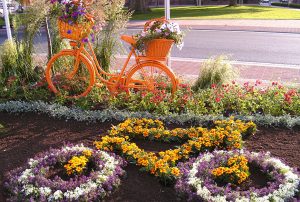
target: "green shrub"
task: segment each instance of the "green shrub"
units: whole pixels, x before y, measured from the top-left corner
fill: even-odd
[[[15,41],[10,41],[6,40],[1,47],[1,54],[0,52],[1,63],[0,68],[1,66],[1,78],[4,82],[5,81],[11,76],[15,76],[16,75],[17,61],[17,50]]]
[[[202,64],[202,68],[200,72],[199,76],[194,85],[192,88],[194,91],[198,91],[201,89],[209,88],[210,87],[214,84],[219,86],[223,84],[227,83],[234,79],[238,74],[237,74],[236,70],[234,70],[232,66],[229,62],[227,57],[225,56],[220,56],[215,58],[211,58],[207,60]]]
[[[270,4],[274,6],[288,7],[288,4],[286,3],[274,2]]]
[[[288,7],[295,8],[299,8],[300,10],[300,4],[292,4],[294,3],[290,4],[286,3],[275,2],[270,4],[274,6]]]
[[[289,4],[289,7],[294,8],[299,8],[300,10],[300,4]]]

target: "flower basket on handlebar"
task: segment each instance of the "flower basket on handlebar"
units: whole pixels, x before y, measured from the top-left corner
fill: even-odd
[[[145,46],[145,56],[148,57],[162,58],[167,57],[170,52],[171,49],[174,42],[174,40],[170,39],[154,39],[152,40],[147,42]]]
[[[79,24],[70,24],[60,19],[58,21],[59,32],[61,37],[62,38],[79,41],[80,40],[87,37],[91,31],[93,25],[94,24],[90,22]]]

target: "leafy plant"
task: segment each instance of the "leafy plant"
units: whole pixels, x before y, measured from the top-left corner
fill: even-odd
[[[1,77],[2,81],[6,81],[10,76],[14,76],[16,75],[17,61],[17,57],[18,53],[17,52],[16,45],[15,41],[7,41],[9,40],[5,41],[1,47],[1,54],[0,52],[1,63],[0,68],[1,66]]]
[[[201,70],[199,76],[197,80],[192,88],[194,91],[198,91],[201,89],[203,89],[211,87],[212,85],[216,85],[220,86],[231,81],[238,75],[236,71],[229,62],[227,57],[225,56],[220,56],[216,58],[211,58],[205,61],[202,65]]]
[[[94,50],[98,61],[100,61],[101,66],[105,71],[109,72],[109,68],[114,57],[117,52],[122,49],[122,45],[119,40],[119,36],[120,32],[124,29],[132,13],[127,11],[122,8],[125,2],[124,0],[105,0],[103,4],[104,4],[104,25],[102,31],[95,32],[95,39]]]

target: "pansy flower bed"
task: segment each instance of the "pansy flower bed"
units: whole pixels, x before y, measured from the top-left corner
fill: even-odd
[[[219,121],[215,122],[215,128],[209,129],[200,127],[184,129],[182,128],[178,128],[171,130],[166,129],[161,121],[149,119],[129,119],[112,128],[109,135],[102,137],[102,140],[94,143],[97,149],[117,152],[124,156],[128,161],[140,166],[142,166],[142,170],[149,172],[154,175],[159,177],[165,183],[174,181],[180,174],[177,164],[180,161],[187,159],[191,156],[196,155],[200,152],[207,151],[211,151],[216,148],[229,150],[234,149],[240,149],[242,146],[242,135],[255,133],[256,125],[252,122],[245,123],[241,121],[232,119],[225,121]],[[147,140],[152,140],[168,142],[172,141],[176,142],[183,144],[174,149],[170,149],[157,154],[153,152],[148,152],[140,148],[135,143],[131,142],[136,138],[143,138]]]
[[[200,154],[198,158],[192,159],[188,162],[180,164],[179,167],[182,175],[177,182],[176,187],[177,191],[191,200],[218,201],[216,202],[227,201],[285,201],[290,200],[299,192],[300,184],[300,180],[299,176],[294,169],[286,165],[278,159],[271,157],[269,153],[258,153],[240,150],[230,151],[221,150],[208,153]],[[250,176],[238,185],[229,183],[219,183],[216,179],[216,169],[220,168],[220,166],[228,164],[229,161],[233,162],[232,159],[238,156],[242,156],[247,159],[250,170]],[[263,184],[258,184],[257,179],[251,178],[251,167],[252,169],[252,175],[256,175],[256,178],[260,178],[263,182]],[[224,174],[225,169],[221,169],[220,175]],[[234,163],[233,167],[238,167],[238,165]]]
[[[10,196],[9,201],[27,201],[87,201],[98,200],[103,198],[113,191],[113,189],[119,186],[120,182],[120,178],[125,172],[121,167],[125,165],[125,161],[121,158],[103,151],[96,150],[80,145],[74,146],[65,146],[60,149],[52,149],[29,160],[25,166],[14,170],[9,173],[7,177],[8,181],[4,184]]]

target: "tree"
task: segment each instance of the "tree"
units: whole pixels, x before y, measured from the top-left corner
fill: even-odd
[[[149,0],[130,0],[129,3],[129,9],[132,10],[133,10],[137,12],[145,13],[149,11]]]
[[[229,0],[229,6],[237,6],[237,0]]]

